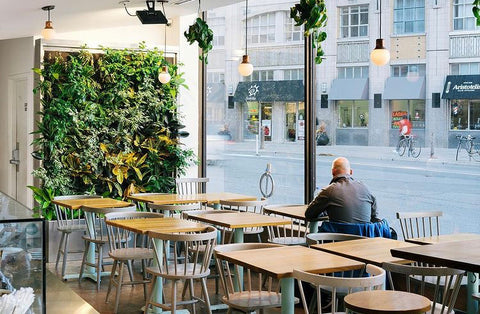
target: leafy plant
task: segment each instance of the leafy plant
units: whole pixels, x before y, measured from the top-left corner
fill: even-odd
[[[42,110],[38,114],[34,156],[43,162],[33,174],[42,181],[42,187],[31,187],[38,205],[36,209],[39,214],[49,219],[54,218],[54,210],[51,201],[55,195],[82,194],[96,194],[123,199],[131,193],[147,191],[156,192],[171,192],[174,187],[174,177],[185,172],[186,168],[196,161],[193,152],[182,147],[179,138],[183,127],[177,109],[177,96],[179,87],[185,85],[177,64],[169,64],[158,49],[147,50],[142,43],[137,50],[119,50],[104,48],[102,53],[93,54],[86,49],[76,52],[46,52],[42,69],[33,70],[43,78],[34,91],[41,93]],[[157,79],[159,68],[168,64],[172,78],[169,84],[161,84]]]
[[[189,43],[192,44],[196,41],[198,45],[202,50],[202,54],[198,58],[208,64],[208,53],[213,47],[212,43],[213,39],[213,32],[205,21],[198,17],[193,24],[189,26],[189,30],[184,32],[184,35]]]
[[[476,21],[476,25],[479,26],[480,26],[480,0],[474,0],[472,4],[473,6],[472,10],[474,17],[475,15]]]
[[[316,64],[320,64],[324,55],[324,52],[320,44],[327,38],[326,32],[321,30],[321,28],[325,27],[327,23],[327,17],[325,0],[300,0],[300,2],[290,9],[290,17],[296,22],[295,26],[304,26],[304,36],[307,37],[311,35],[313,36],[312,44],[314,49],[316,48],[316,55],[315,60]]]

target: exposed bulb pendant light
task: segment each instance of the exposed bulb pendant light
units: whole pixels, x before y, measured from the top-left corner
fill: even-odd
[[[384,40],[381,35],[381,29],[382,25],[381,18],[382,13],[381,4],[381,0],[379,0],[379,12],[380,10],[379,17],[379,37],[376,41],[376,45],[374,49],[370,54],[370,58],[373,63],[378,66],[382,66],[388,63],[390,59],[390,55],[389,51],[385,48],[384,44]]]
[[[248,38],[247,34],[248,26],[248,0],[245,1],[246,5],[246,9],[245,14],[246,12],[245,27],[245,55],[243,55],[241,64],[239,64],[238,69],[239,73],[243,76],[248,76],[252,74],[253,70],[253,66],[250,62],[249,56],[248,53]]]
[[[50,18],[50,11],[54,9],[56,7],[53,5],[49,5],[41,8],[42,10],[47,11],[48,11],[48,19],[45,24],[45,28],[41,31],[41,35],[44,39],[49,40],[54,38],[55,34],[55,30],[53,29],[52,22]]]
[[[161,67],[162,71],[159,73],[158,77],[159,81],[163,84],[167,84],[171,79],[171,76],[168,71],[168,65],[167,67],[166,65]],[[166,23],[164,29],[164,57],[165,59],[166,49],[166,35],[167,31],[166,30],[168,23]],[[163,13],[165,16],[165,11],[163,2],[162,3]]]

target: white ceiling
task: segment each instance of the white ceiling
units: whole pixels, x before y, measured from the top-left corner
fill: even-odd
[[[0,39],[16,38],[39,35],[47,19],[47,12],[40,8],[47,5],[55,5],[55,9],[51,11],[51,19],[55,30],[59,33],[93,29],[137,25],[141,24],[137,17],[128,16],[119,0],[0,0],[0,5],[3,9],[0,26]],[[192,14],[198,12],[198,1],[193,1],[180,5],[174,5],[178,0],[171,0],[164,6],[168,18]],[[226,5],[243,1],[244,0],[201,0],[201,10],[207,10]],[[131,0],[126,6],[133,15],[136,10],[146,9],[145,0]],[[156,10],[161,10],[161,3],[156,2]]]

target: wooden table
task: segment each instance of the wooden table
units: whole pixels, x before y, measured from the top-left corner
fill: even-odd
[[[393,256],[409,259],[416,261],[430,263],[439,266],[444,266],[464,270],[468,272],[467,294],[467,313],[472,314],[477,313],[478,305],[472,297],[472,293],[478,293],[478,283],[477,278],[480,271],[480,241],[475,240],[440,242],[435,244],[412,247],[392,249],[391,252]]]
[[[475,240],[480,241],[480,234],[468,233],[458,233],[454,234],[448,234],[436,236],[426,237],[414,238],[406,239],[405,241],[409,242],[423,245],[426,244],[430,244],[446,242],[462,241],[469,240]]]
[[[137,201],[158,204],[184,204],[200,202],[205,203],[209,203],[218,204],[220,200],[239,201],[246,201],[257,200],[257,197],[233,193],[223,192],[221,193],[210,193],[188,194],[183,195],[177,194],[165,194],[147,195],[143,195],[129,196],[128,198],[132,200]]]
[[[383,262],[398,263],[410,263],[410,260],[393,257],[390,250],[394,248],[412,247],[419,246],[416,244],[386,238],[377,237],[373,238],[369,238],[354,240],[312,245],[311,248],[313,248],[331,253],[336,254],[349,258],[372,264],[381,267]]]
[[[294,313],[294,278],[292,277],[293,269],[299,269],[305,271],[316,273],[327,273],[359,269],[363,267],[364,263],[321,251],[315,250],[300,246],[285,246],[281,247],[217,253],[221,258],[244,267],[260,272],[265,273],[275,278],[280,279],[281,286],[282,302],[281,313]]]
[[[346,309],[352,310],[359,313],[378,314],[389,314],[393,313],[410,314],[419,314],[427,312],[431,309],[431,301],[427,298],[421,295],[402,291],[382,290],[373,290],[371,291],[361,291],[347,295],[344,299]]]
[[[131,203],[110,198],[81,198],[79,199],[73,199],[55,200],[51,202],[59,206],[75,210],[81,209],[84,205],[92,208],[100,208],[123,207],[132,206],[132,203]],[[87,253],[87,258],[88,262],[94,264],[95,262],[95,243],[91,243],[89,247],[89,251]],[[86,265],[85,269],[84,276],[93,280],[96,281],[96,272],[94,268]],[[65,275],[63,279],[65,280],[79,277],[79,274],[68,274],[70,275]],[[93,219],[93,216],[89,213],[85,211],[85,219]],[[111,274],[108,272],[102,272],[100,276],[107,276]],[[92,235],[94,230],[90,230]]]
[[[305,221],[305,212],[308,206],[303,204],[287,204],[284,206],[274,206],[270,207],[268,205],[264,207],[264,214],[272,214],[291,218]],[[315,233],[313,232],[318,232],[318,221],[328,220],[328,216],[324,216],[315,221],[310,222],[310,232]]]

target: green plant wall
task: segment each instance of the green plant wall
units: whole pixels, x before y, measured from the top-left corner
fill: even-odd
[[[34,157],[42,160],[42,166],[33,172],[42,182],[42,188],[31,187],[39,204],[38,213],[49,219],[54,218],[54,211],[50,202],[53,196],[75,194],[98,194],[121,199],[134,192],[170,192],[174,188],[174,175],[183,174],[188,166],[196,161],[192,151],[184,148],[179,141],[183,126],[178,113],[177,94],[184,81],[177,65],[168,63],[161,52],[155,49],[147,51],[141,44],[138,50],[117,50],[104,48],[102,53],[93,54],[86,49],[73,53],[46,53],[42,69],[33,69],[42,79],[35,91],[41,93],[42,111],[38,113],[38,136],[34,142],[35,148]],[[161,65],[168,65],[172,80],[166,84],[161,84],[157,78]]]

